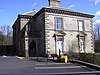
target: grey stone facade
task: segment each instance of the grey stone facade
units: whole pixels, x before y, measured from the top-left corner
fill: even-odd
[[[51,7],[47,7],[43,8],[37,12],[34,12],[34,15],[28,15],[29,13],[22,15],[18,15],[18,17],[13,26],[13,42],[16,48],[17,50],[18,48],[18,53],[27,57],[32,56],[44,56],[48,51],[51,54],[58,54],[59,56],[59,50],[60,52],[61,54],[65,53],[72,52],[80,53],[80,41],[79,41],[81,37],[85,39],[84,44],[84,51],[81,53],[85,52],[86,53],[94,53],[94,42],[93,31],[93,27],[92,18],[95,16],[87,14],[70,10],[62,8],[60,8],[60,0],[54,0],[49,0],[49,6]],[[61,18],[62,20],[62,27],[64,27],[60,30],[57,30],[56,27],[56,18]],[[84,24],[84,31],[79,31],[79,28],[78,21],[82,21]],[[54,3],[53,1],[54,1],[56,2]],[[58,49],[62,49],[60,50]]]
[[[94,52],[94,49],[93,44],[94,46],[93,41],[93,33],[92,29],[93,31],[91,20],[93,19],[84,17],[73,16],[64,14],[62,14],[48,13],[45,13],[46,17],[47,15],[49,16],[45,18],[48,20],[48,21],[46,25],[49,27],[47,28],[46,29],[47,32],[48,30],[47,35],[49,35],[48,38],[49,40],[48,41],[49,45],[46,47],[51,47],[47,50],[54,50],[52,51],[51,52],[57,53],[54,51],[56,49],[54,45],[55,45],[55,44],[51,42],[55,42],[54,38],[52,37],[55,33],[55,28],[54,30],[55,26],[54,21],[55,16],[58,17],[62,17],[63,19],[63,29],[64,27],[63,32],[67,34],[64,36],[64,47],[63,45],[64,51],[70,52],[69,51],[79,52],[78,41],[77,35],[79,34],[78,28],[78,24],[77,21],[80,20],[84,20],[85,30],[84,32],[88,35],[84,38],[86,39],[85,44],[85,51],[86,53],[90,53]]]

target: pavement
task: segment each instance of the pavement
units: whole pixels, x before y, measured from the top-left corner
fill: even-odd
[[[73,63],[67,62],[69,63],[61,63],[50,61],[47,62],[47,59],[45,58],[40,57],[42,58],[38,58],[38,61],[37,60],[37,58],[31,59],[25,59],[24,57],[12,56],[0,56],[0,74],[20,74],[18,73],[23,74],[27,73],[25,74],[31,73],[29,74],[36,73],[41,73],[39,74],[44,73],[62,73],[77,72],[88,72],[97,71],[93,69],[86,66],[81,65],[79,64]]]

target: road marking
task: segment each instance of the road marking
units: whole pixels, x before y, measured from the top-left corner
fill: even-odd
[[[4,55],[0,58],[5,58],[8,57]]]
[[[7,56],[3,55],[4,56],[0,56],[2,58],[11,58],[11,56]]]
[[[25,59],[25,57],[20,57],[16,56],[17,58],[21,60]]]
[[[59,64],[57,65],[64,64],[73,64],[71,63],[41,63],[39,64],[35,64],[38,65],[52,65]]]
[[[63,69],[76,68],[82,68],[87,66],[69,66],[67,67],[35,67],[35,69]]]

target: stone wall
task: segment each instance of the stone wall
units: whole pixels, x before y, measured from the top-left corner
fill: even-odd
[[[20,19],[17,19],[14,24],[13,27],[13,44],[15,47],[17,52],[19,52],[19,37],[20,25]]]
[[[35,32],[35,37],[33,37],[33,39],[36,43],[36,48],[38,49],[36,49],[38,53],[39,56],[41,56],[45,55],[45,46],[44,42],[45,44],[44,38],[45,40],[44,33],[45,35],[44,30],[45,25],[44,22],[45,22],[44,17],[45,16],[44,13],[42,13],[36,17],[35,20],[35,25],[34,25],[36,29],[32,29],[35,31],[32,31]],[[37,35],[39,36],[36,36]],[[32,32],[31,32],[31,33],[32,33]]]
[[[17,22],[14,23],[17,24],[13,26],[14,28],[14,39],[15,39],[17,40],[13,42],[16,44],[16,48],[18,48],[20,50],[25,53],[25,46],[26,48],[25,43],[25,39],[27,35],[25,37],[25,25],[31,25],[29,26],[30,30],[28,34],[27,32],[28,36],[28,43],[26,45],[29,45],[34,39],[34,41],[36,44],[36,51],[38,51],[39,56],[44,55],[46,54],[44,53],[50,52],[51,54],[55,54],[56,52],[56,47],[54,35],[55,33],[55,18],[58,17],[59,17],[63,19],[63,31],[66,35],[64,37],[63,48],[65,52],[79,52],[78,38],[77,35],[79,34],[78,27],[78,20],[83,20],[84,22],[85,31],[84,32],[88,35],[85,38],[85,52],[88,53],[93,53],[94,51],[94,43],[93,30],[93,26],[92,19],[90,18],[74,16],[63,14],[52,13],[46,12],[42,12],[42,13],[35,15],[36,16],[30,19],[24,18],[18,18]],[[30,46],[26,46],[28,47]]]
[[[93,36],[92,25],[91,20],[93,19],[89,18],[81,17],[68,15],[62,14],[50,13],[46,12],[45,15],[45,36],[46,46],[46,50],[51,52],[52,53],[56,53],[55,46],[55,40],[53,36],[55,32],[55,17],[59,17],[63,18],[63,32],[67,34],[64,36],[64,47],[63,45],[64,51],[69,52],[79,52],[78,39],[77,37],[78,33],[78,20],[82,20],[84,21],[85,29],[85,33],[87,34],[85,42],[85,52],[88,53],[92,53],[94,52],[93,41]]]

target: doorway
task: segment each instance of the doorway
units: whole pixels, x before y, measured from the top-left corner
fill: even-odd
[[[61,54],[63,54],[63,37],[57,37],[56,40],[56,52],[58,56]]]
[[[85,37],[81,37],[80,36],[79,41],[80,53],[84,53],[85,51]]]
[[[34,39],[29,45],[29,57],[33,57],[36,56],[36,42],[35,44]]]

